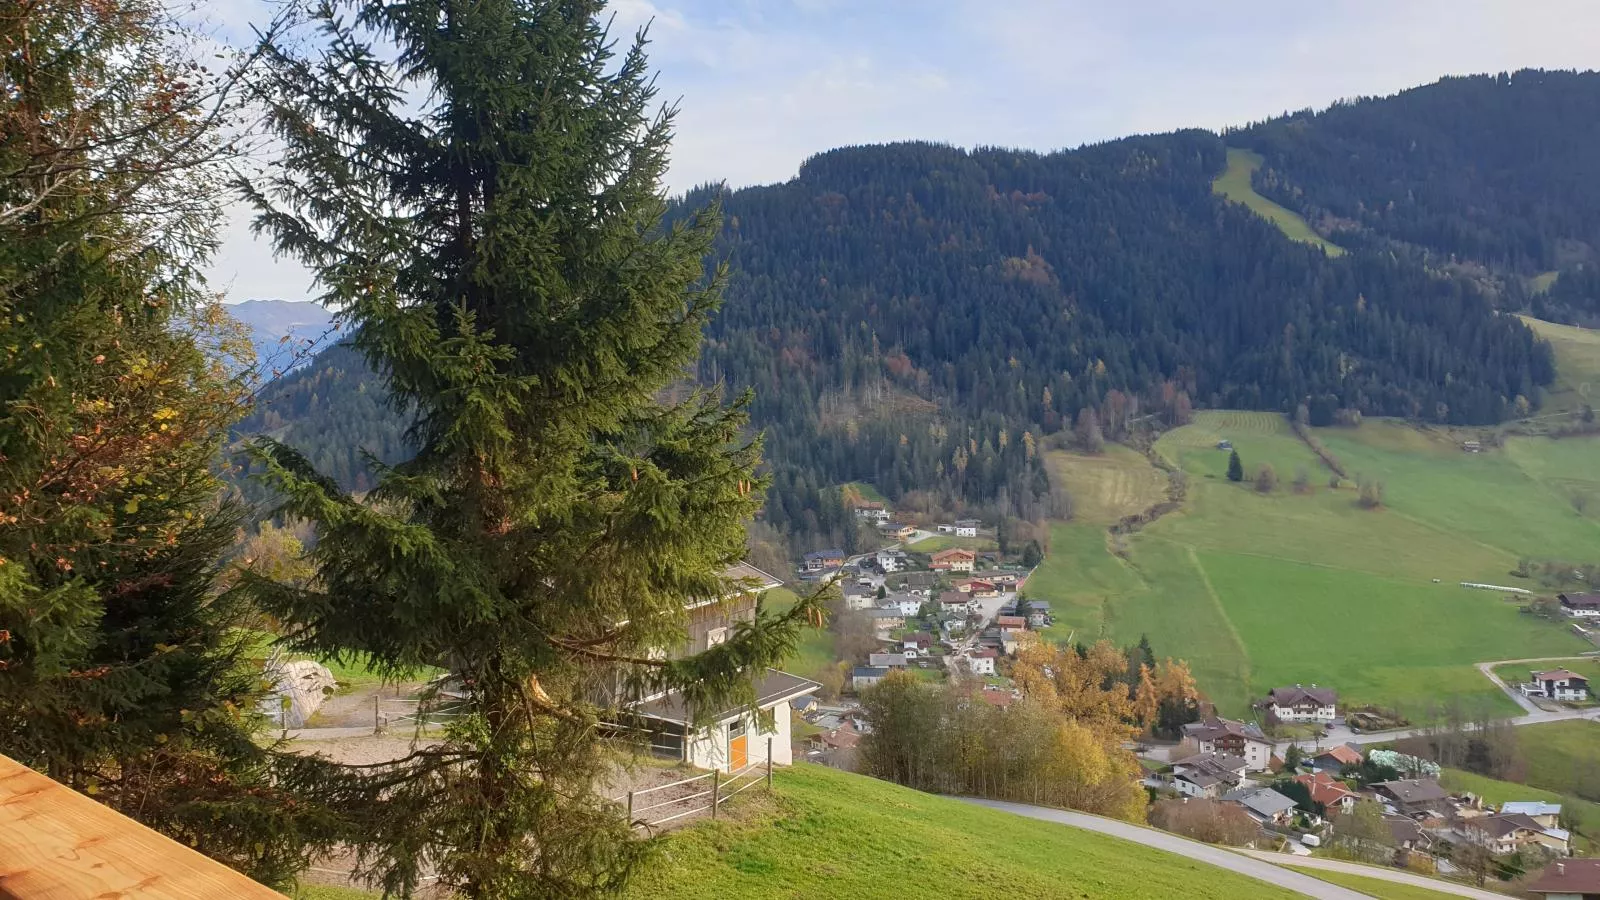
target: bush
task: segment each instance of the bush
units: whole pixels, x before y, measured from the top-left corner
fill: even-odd
[[[1270,464],[1263,464],[1259,469],[1255,481],[1255,489],[1261,494],[1270,494],[1276,489],[1278,482],[1276,472]]]
[[[1169,799],[1156,802],[1149,813],[1149,822],[1156,827],[1199,841],[1230,846],[1245,846],[1260,834],[1257,825],[1243,809],[1233,804],[1207,799]]]

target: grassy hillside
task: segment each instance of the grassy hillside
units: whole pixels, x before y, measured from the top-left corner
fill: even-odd
[[[1457,895],[1383,879],[1307,867],[1297,869],[1309,876],[1358,891],[1383,900],[1447,900]],[[1285,863],[1292,867],[1294,863]]]
[[[1251,183],[1252,174],[1263,164],[1263,157],[1259,153],[1230,147],[1227,152],[1227,168],[1213,183],[1213,192],[1230,200],[1244,205],[1257,214],[1271,221],[1290,239],[1312,244],[1321,248],[1330,256],[1344,255],[1344,249],[1328,241],[1315,232],[1300,215],[1257,193]]]
[[[1552,323],[1524,316],[1523,320],[1540,336],[1551,343],[1556,355],[1557,371],[1556,381],[1547,390],[1541,414],[1552,414],[1579,409],[1586,403],[1600,408],[1600,331]]]
[[[1517,732],[1527,763],[1527,776],[1524,780],[1531,786],[1566,794],[1592,798],[1600,797],[1600,723],[1582,720],[1572,720],[1530,726]]]
[[[1454,791],[1469,791],[1484,798],[1486,802],[1497,805],[1510,801],[1542,801],[1562,804],[1565,810],[1576,817],[1577,829],[1583,836],[1575,849],[1581,855],[1593,855],[1596,837],[1600,837],[1600,805],[1569,794],[1495,779],[1456,769],[1445,769],[1440,783]]]
[[[1285,893],[1261,882],[1119,840],[970,805],[827,768],[802,764],[776,774],[776,797],[752,790],[730,822],[702,823],[665,837],[658,861],[631,887],[628,897],[643,898],[808,897],[985,898],[1001,893],[1038,898],[1139,898],[1168,895],[1190,898],[1277,898]]]
[[[783,664],[787,671],[810,678],[816,678],[821,671],[837,664],[837,656],[832,632],[824,628],[810,628],[803,632],[795,653]],[[765,601],[776,611],[785,611],[797,601],[797,596],[787,588],[776,588],[766,592]]]
[[[1515,438],[1502,450],[1466,455],[1456,435],[1376,420],[1355,429],[1319,429],[1319,436],[1351,472],[1382,479],[1387,487],[1384,509],[1361,510],[1353,486],[1329,488],[1329,472],[1278,416],[1266,413],[1202,412],[1192,424],[1163,435],[1155,450],[1191,475],[1185,506],[1129,538],[1108,538],[1100,521],[1080,520],[1055,526],[1046,563],[1029,583],[1028,595],[1055,603],[1057,618],[1051,637],[1092,640],[1103,635],[1125,645],[1147,633],[1159,654],[1188,657],[1202,686],[1226,712],[1244,713],[1250,699],[1279,684],[1316,682],[1337,687],[1348,700],[1399,705],[1413,713],[1452,694],[1479,708],[1511,714],[1517,709],[1470,665],[1492,659],[1570,655],[1590,648],[1557,624],[1533,620],[1497,594],[1459,588],[1461,580],[1506,583],[1519,555],[1588,559],[1600,545],[1600,502],[1579,513],[1565,495],[1577,490],[1600,490],[1600,440]],[[1130,461],[1092,467],[1063,455],[1052,461],[1082,493],[1093,495],[1097,476],[1131,484]],[[1222,439],[1232,441],[1250,475],[1265,462],[1277,471],[1281,487],[1269,496],[1224,478],[1229,453],[1216,447]],[[1289,486],[1300,469],[1307,473],[1310,491],[1296,494]]]
[[[1055,451],[1046,455],[1051,478],[1066,488],[1074,500],[1074,521],[1108,525],[1130,514],[1135,514],[1164,499],[1167,485],[1165,474],[1151,466],[1138,451],[1119,445],[1108,445],[1103,454],[1093,456]]]

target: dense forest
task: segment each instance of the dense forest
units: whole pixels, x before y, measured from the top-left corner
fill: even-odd
[[[1583,266],[1600,223],[1591,134],[1600,124],[1600,76],[1520,72],[1514,76],[1449,79],[1386,99],[1349,102],[1219,135],[1201,130],[1137,137],[1051,154],[913,143],[839,149],[811,158],[788,183],[725,192],[705,187],[685,197],[684,210],[721,195],[725,220],[715,256],[730,265],[727,301],[709,325],[697,379],[755,393],[753,421],[765,431],[773,483],[763,518],[798,543],[851,543],[857,536],[835,490],[844,481],[869,481],[895,501],[932,514],[963,510],[1030,520],[1064,513],[1064,500],[1052,493],[1041,451],[1069,439],[1118,438],[1143,425],[1180,423],[1198,406],[1292,411],[1304,402],[1318,425],[1347,410],[1457,424],[1499,422],[1522,404],[1536,408],[1555,371],[1550,350],[1507,311],[1532,311],[1570,322],[1596,314],[1592,266]],[[360,486],[360,448],[392,461],[404,446],[369,377],[346,374],[351,358],[331,355],[276,385],[250,426],[284,435],[343,482]],[[1269,222],[1212,194],[1229,146],[1248,146],[1266,157],[1257,189],[1294,208],[1352,252],[1337,258],[1286,238]],[[1561,270],[1547,294],[1528,288],[1529,275]]]

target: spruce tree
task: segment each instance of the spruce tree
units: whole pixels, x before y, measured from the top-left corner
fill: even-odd
[[[727,641],[698,656],[669,660],[657,650],[682,646],[688,604],[740,589],[721,574],[744,553],[745,528],[767,486],[755,473],[761,444],[746,433],[745,402],[682,386],[723,288],[724,271],[705,267],[721,218],[715,205],[669,225],[663,187],[673,110],[655,111],[642,34],[616,59],[599,1],[481,0],[470,3],[329,3],[315,11],[316,35],[302,43],[268,43],[262,99],[286,151],[281,168],[246,188],[278,249],[306,261],[398,405],[415,412],[415,459],[380,471],[375,489],[361,499],[345,493],[291,448],[263,441],[257,459],[285,500],[284,512],[316,526],[314,590],[254,579],[261,604],[288,626],[292,647],[323,654],[363,653],[385,672],[439,664],[452,672],[466,700],[442,741],[391,764],[305,779],[348,813],[361,871],[395,893],[413,892],[430,863],[444,885],[469,897],[585,896],[620,889],[648,848],[599,789],[616,747],[603,730],[632,692],[678,690],[696,715],[754,700],[752,678],[790,652],[801,627],[821,620],[816,597],[736,628]]]
[[[278,756],[254,741],[260,674],[241,659],[238,598],[218,591],[214,579],[237,526],[236,510],[221,501],[213,469],[229,424],[243,409],[244,394],[215,354],[249,352],[193,273],[209,248],[222,179],[215,167],[222,84],[186,64],[158,3],[57,3],[13,5],[0,22],[0,213],[0,751],[259,879],[282,883],[303,865],[306,852],[297,799],[273,782]]]
[[[1236,450],[1231,451],[1227,471],[1227,479],[1233,482],[1242,482],[1244,475],[1244,471],[1241,460]]]

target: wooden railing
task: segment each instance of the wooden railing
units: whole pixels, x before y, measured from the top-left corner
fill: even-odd
[[[280,894],[0,754],[0,900],[82,900],[117,897],[163,900],[285,900]]]

